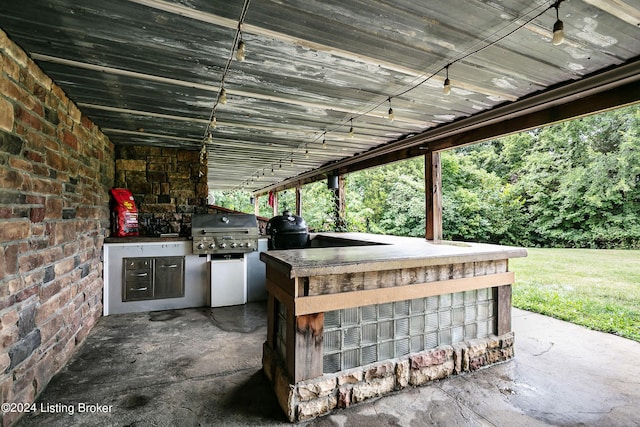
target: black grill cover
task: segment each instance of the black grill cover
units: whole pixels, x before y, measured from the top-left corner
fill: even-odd
[[[282,215],[271,218],[268,222],[266,228],[266,232],[270,237],[268,245],[268,249],[294,249],[307,247],[308,241],[308,229],[306,223],[303,218],[292,214],[287,209]]]

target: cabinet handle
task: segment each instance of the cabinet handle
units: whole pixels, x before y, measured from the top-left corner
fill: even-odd
[[[144,273],[139,273],[135,275],[138,277],[144,277],[148,275],[148,273],[146,272]]]
[[[142,288],[129,288],[129,291],[145,291],[149,288],[145,287],[140,287]]]
[[[174,265],[161,265],[162,268],[176,268],[179,266],[176,264],[172,264]]]

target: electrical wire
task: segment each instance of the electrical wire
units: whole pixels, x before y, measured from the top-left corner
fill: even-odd
[[[220,81],[220,85],[213,108],[209,117],[209,121],[205,129],[203,137],[206,137],[211,130],[211,123],[214,117],[217,108],[220,103],[220,99],[224,89],[224,83],[230,69],[235,53],[236,47],[240,37],[241,29],[247,14],[251,0],[244,0],[244,2],[241,13],[235,33],[231,49]]]
[[[359,118],[367,115],[378,109],[383,105],[389,102],[393,98],[401,97],[423,85],[451,66],[483,51],[497,44],[543,15],[550,9],[557,9],[560,4],[566,0],[554,0],[552,4],[548,6],[541,5],[535,7],[494,32],[464,51],[456,57],[447,61],[447,63],[429,74],[424,74],[425,77],[420,80],[416,83],[392,95],[387,96],[381,101],[376,103],[369,108],[359,113],[351,115],[349,119],[319,133],[309,142],[302,143],[297,147],[296,151],[300,151],[304,146],[308,155],[308,145],[316,142],[321,138],[326,138],[326,133],[337,131],[349,123],[353,129],[353,121]],[[544,8],[542,10],[518,25],[516,28],[498,37],[494,40],[488,41],[508,27],[519,21],[540,8]],[[293,150],[290,155],[284,157],[285,160],[290,159],[293,164],[294,155]],[[482,46],[475,48],[473,47],[478,45]]]

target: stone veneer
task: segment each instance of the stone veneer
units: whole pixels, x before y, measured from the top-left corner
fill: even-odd
[[[102,312],[102,245],[109,226],[109,193],[114,177],[114,147],[108,139],[34,62],[0,30],[0,344],[0,400],[4,403],[32,403],[57,371],[62,368],[85,338]],[[0,415],[2,426],[12,425],[22,414],[9,411]]]
[[[141,235],[151,234],[151,230],[145,224],[159,221],[166,226],[167,232],[178,233],[186,236],[190,235],[191,217],[192,213],[207,213],[207,168],[199,160],[200,152],[180,149],[143,146],[117,146],[115,154],[115,186],[129,189],[133,194],[138,208]]]
[[[510,332],[500,336],[493,336],[456,343],[452,345],[444,345],[433,349],[332,374],[325,374],[320,377],[293,384],[286,373],[286,369],[278,355],[274,353],[266,343],[263,347],[263,368],[273,386],[280,406],[284,408],[288,419],[293,422],[307,420],[318,416],[325,415],[338,408],[346,408],[364,401],[407,388],[424,385],[432,381],[463,373],[472,371],[511,359],[514,355],[514,333]]]

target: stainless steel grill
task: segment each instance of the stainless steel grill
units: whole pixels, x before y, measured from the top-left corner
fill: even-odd
[[[213,255],[238,254],[246,253],[256,251],[258,247],[258,236],[259,234],[256,215],[247,214],[195,214],[192,219],[192,228],[193,254],[209,254]]]

